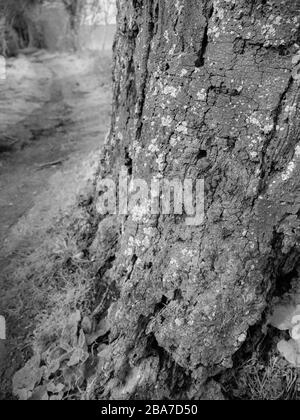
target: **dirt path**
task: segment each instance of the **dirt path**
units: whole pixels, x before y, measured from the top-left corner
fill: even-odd
[[[8,308],[11,298],[8,292],[6,297],[7,283],[6,271],[21,261],[24,255],[29,255],[38,249],[56,223],[74,207],[78,193],[96,171],[98,151],[105,138],[110,119],[111,101],[110,73],[111,59],[107,55],[97,58],[50,54],[45,52],[40,52],[30,56],[21,56],[16,59],[10,59],[7,64],[7,79],[1,82],[0,111],[0,287],[2,295],[0,301],[0,315],[8,316],[8,339],[5,346],[0,339],[0,378],[3,373],[2,384],[6,392],[16,367],[23,363],[14,359],[16,346],[22,353],[23,335],[17,328],[34,328],[31,321],[25,314],[23,319],[15,319],[11,322]]]
[[[89,176],[90,158],[99,147],[107,132],[110,110],[109,61],[107,57],[96,59],[66,55],[51,55],[44,52],[30,57],[22,57],[8,61],[7,81],[0,86],[3,94],[0,99],[0,153],[0,238],[0,267],[5,266],[13,253],[36,242],[31,238],[45,232],[59,214],[74,203],[77,192],[84,183],[85,178]]]

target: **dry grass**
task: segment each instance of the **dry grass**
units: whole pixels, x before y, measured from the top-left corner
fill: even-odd
[[[15,255],[12,266],[8,267],[6,275],[6,281],[2,280],[2,292],[0,298],[0,307],[4,309],[4,313],[9,322],[11,334],[18,337],[24,321],[24,328],[30,331],[31,325],[27,323],[30,319],[33,328],[38,324],[37,335],[48,332],[52,334],[57,331],[65,318],[72,310],[79,307],[84,309],[89,306],[93,290],[93,279],[90,268],[90,262],[86,260],[78,248],[74,237],[69,234],[67,230],[63,230],[59,235],[55,234],[52,240],[47,239],[44,244],[30,255]]]
[[[15,372],[24,366],[27,360],[31,358],[32,353],[40,355],[52,345],[52,348],[59,341],[70,315],[79,309],[82,316],[89,315],[94,301],[94,278],[90,260],[86,260],[76,244],[75,236],[71,236],[68,229],[63,229],[60,234],[55,234],[52,240],[46,239],[45,244],[30,255],[20,255],[14,258],[13,266],[9,267],[7,274],[7,282],[0,281],[3,285],[0,301],[1,312],[5,315],[8,325],[10,341],[10,355],[9,365],[6,370],[6,376],[1,377],[0,395],[5,399],[9,399],[11,395],[11,379]]]
[[[235,389],[234,394],[237,399],[252,400],[295,400],[299,399],[300,384],[299,381],[299,370],[291,366],[280,356],[274,351],[269,357],[267,364],[260,361],[254,356],[241,367],[236,374],[234,387]]]

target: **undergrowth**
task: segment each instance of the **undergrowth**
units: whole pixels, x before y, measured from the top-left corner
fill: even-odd
[[[47,310],[53,313],[53,307],[57,306],[59,311],[66,310],[60,306],[63,301],[64,303],[63,307],[73,307],[77,304],[82,304],[85,296],[90,287],[91,282],[89,268],[89,264],[84,258],[78,249],[75,238],[71,236],[67,231],[48,241],[30,255],[23,254],[14,259],[14,266],[8,268],[6,275],[6,281],[3,281],[4,290],[0,298],[0,303],[1,307],[5,308],[6,315],[12,318],[21,319],[24,315],[24,311],[33,310],[39,319],[49,315]]]
[[[41,354],[48,349],[50,345],[55,345],[60,339],[71,314],[79,310],[82,317],[89,314],[94,301],[94,279],[92,265],[85,257],[83,252],[78,247],[76,235],[65,226],[53,233],[51,238],[47,237],[44,243],[31,254],[30,251],[15,255],[12,265],[8,267],[1,280],[2,291],[0,297],[0,308],[7,321],[10,340],[10,351],[11,365],[7,371],[7,375],[11,375],[23,366],[32,355]],[[10,394],[11,378],[4,376],[1,380],[1,393],[6,396]]]
[[[295,400],[299,399],[300,384],[298,377],[299,373],[297,369],[291,366],[274,350],[269,356],[267,361],[261,361],[255,355],[238,368],[231,383],[231,391],[233,399],[252,400]]]

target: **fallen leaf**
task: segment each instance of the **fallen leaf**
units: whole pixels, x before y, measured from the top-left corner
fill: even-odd
[[[77,344],[79,348],[86,350],[87,350],[86,338],[84,333],[83,330],[81,330],[79,335],[78,342]]]
[[[300,367],[300,343],[299,343],[294,340],[286,341],[287,340],[283,340],[279,342],[277,346],[278,350],[283,357],[291,364],[296,367]]]
[[[40,356],[35,356],[27,362],[25,366],[14,375],[13,380],[13,391],[14,395],[18,396],[21,400],[25,400],[29,399],[32,395],[35,386],[39,384],[42,378],[43,374],[43,370],[40,366]]]
[[[40,386],[35,389],[30,399],[30,400],[41,401],[45,401],[49,400],[49,397],[47,391],[46,386]]]
[[[81,315],[79,310],[78,310],[72,314],[69,318],[67,324],[64,329],[61,338],[60,343],[62,348],[67,349],[69,348],[69,346],[72,348],[76,347],[77,341],[77,335],[79,323],[81,319]]]
[[[103,319],[98,325],[95,332],[88,335],[87,334],[86,340],[88,345],[90,345],[97,341],[100,337],[104,336],[108,333],[110,329],[110,325],[107,319]]]
[[[64,384],[60,383],[56,384],[52,382],[50,382],[47,386],[47,391],[53,394],[59,394],[63,391],[65,387]]]
[[[294,305],[288,304],[290,305],[282,305],[282,304],[275,307],[272,315],[269,322],[272,326],[282,331],[290,330],[289,329],[293,327],[292,323],[292,319],[295,314],[298,308]]]
[[[50,401],[56,401],[54,400],[58,401],[62,400],[63,396],[63,394],[57,394],[59,395],[54,395],[50,397]]]
[[[65,385],[70,389],[71,389],[75,386],[81,386],[81,385],[84,380],[84,364],[80,364],[75,367],[67,367],[62,369],[62,377],[63,375]]]
[[[89,317],[85,316],[82,321],[81,326],[84,332],[84,333],[89,334],[91,332],[92,328],[92,322]]]
[[[89,355],[89,353],[80,348],[76,348],[72,354],[70,359],[68,363],[67,364],[68,367],[72,367],[84,362],[88,359]]]

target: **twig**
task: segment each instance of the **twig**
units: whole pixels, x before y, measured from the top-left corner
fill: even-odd
[[[61,165],[65,160],[63,159],[54,161],[50,162],[47,162],[43,164],[39,165],[38,164],[37,170],[39,170],[53,166]]]
[[[7,135],[3,135],[3,138],[8,140],[13,141],[13,144],[19,141],[19,139],[17,139],[14,137]]]

